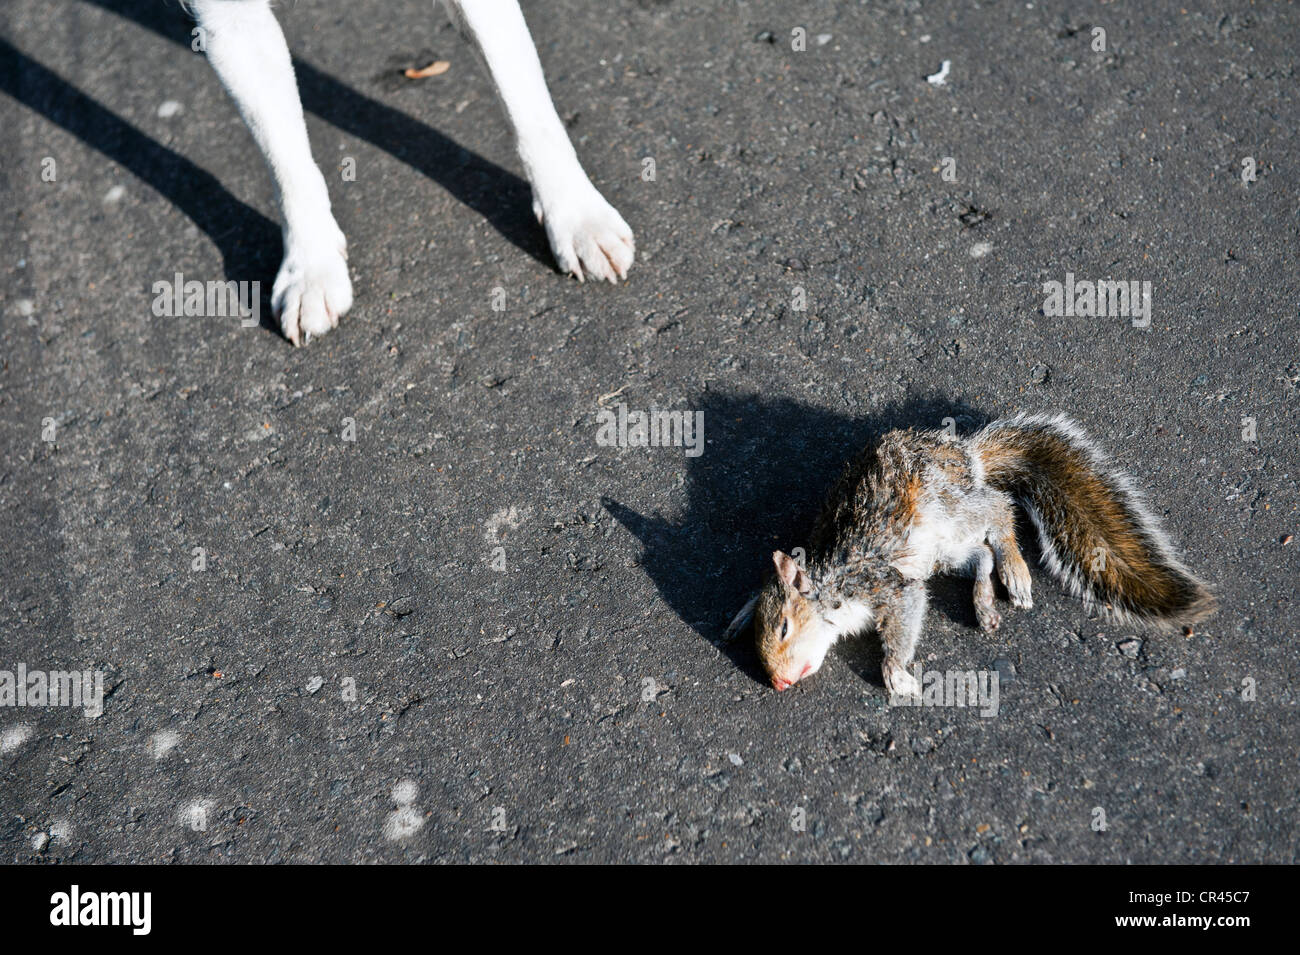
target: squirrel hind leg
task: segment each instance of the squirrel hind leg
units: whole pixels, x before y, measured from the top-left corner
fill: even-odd
[[[988,539],[993,554],[997,575],[1004,585],[1013,606],[1020,609],[1032,609],[1032,583],[1028,567],[1018,546],[1015,531],[1013,514],[1008,507],[1005,517],[999,520],[991,530]]]
[[[995,631],[1001,624],[1002,618],[995,605],[992,573],[995,562],[993,550],[986,544],[982,544],[977,551],[974,562],[975,573],[974,598],[975,610],[980,629],[986,632]]]

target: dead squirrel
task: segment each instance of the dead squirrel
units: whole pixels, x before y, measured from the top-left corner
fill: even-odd
[[[818,670],[835,640],[875,625],[883,642],[883,677],[890,695],[915,696],[919,683],[906,669],[913,656],[927,604],[926,580],[936,572],[973,568],[975,609],[981,629],[991,631],[1000,625],[991,575],[996,569],[1014,607],[1032,607],[1030,574],[1016,543],[1012,502],[1021,504],[1038,530],[1044,563],[1083,602],[1115,617],[1166,626],[1189,624],[1214,611],[1215,597],[1183,565],[1127,478],[1112,470],[1105,455],[1065,416],[1023,415],[994,422],[965,440],[941,432],[893,431],[848,464],[833,487],[812,534],[805,569],[781,550],[773,553],[775,574],[734,619],[727,633],[732,636],[754,619],[759,654],[775,688],[781,691]]]

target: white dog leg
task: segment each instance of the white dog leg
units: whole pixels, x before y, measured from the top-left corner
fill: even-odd
[[[516,0],[444,0],[452,19],[479,52],[486,65],[516,136],[518,152],[533,190],[535,212],[547,233],[549,242],[561,270],[583,280],[585,276],[614,282],[624,277],[634,258],[634,236],[624,220],[594,187],[582,168],[551,100],[532,39]]]
[[[194,0],[192,6],[202,31],[208,59],[237,106],[269,166],[276,186],[282,219],[284,258],[273,287],[272,305],[286,337],[296,346],[332,329],[352,305],[352,292],[346,264],[346,239],[332,216],[326,182],[313,161],[290,57],[281,29],[265,0]]]

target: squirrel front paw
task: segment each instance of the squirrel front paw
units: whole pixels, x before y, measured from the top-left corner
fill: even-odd
[[[1002,615],[991,602],[985,603],[976,601],[975,609],[978,623],[982,631],[991,633],[999,628],[1002,622]]]
[[[901,703],[909,703],[920,698],[921,694],[921,687],[919,681],[903,666],[896,661],[886,660],[883,665],[882,669],[885,685],[890,697],[891,706]]]

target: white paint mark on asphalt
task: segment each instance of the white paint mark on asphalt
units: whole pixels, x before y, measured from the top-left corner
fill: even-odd
[[[28,724],[19,724],[5,730],[0,736],[0,754],[6,754],[14,752],[33,735],[33,727]]]
[[[413,780],[408,779],[401,781],[394,786],[392,790],[392,798],[395,804],[402,806],[413,804],[418,794],[418,784]]]
[[[946,85],[951,65],[949,60],[942,61],[940,70],[936,73],[926,77],[927,82],[935,86],[941,86]]]
[[[498,540],[502,528],[517,529],[530,514],[530,509],[521,509],[513,506],[503,508],[493,513],[486,522],[485,538],[491,541]]]
[[[181,826],[197,832],[202,832],[207,830],[211,815],[216,803],[208,799],[203,799],[191,803],[183,807],[178,814],[178,821]]]
[[[148,753],[156,760],[160,760],[166,757],[171,751],[177,747],[180,741],[180,737],[178,733],[172,730],[163,730],[153,735],[150,739],[148,745]]]
[[[418,793],[418,785],[414,780],[406,779],[395,784],[391,793],[394,802],[398,808],[389,814],[384,823],[383,830],[385,838],[392,842],[407,838],[420,830],[424,824],[424,820],[413,805]]]
[[[51,841],[66,843],[71,841],[73,834],[73,828],[71,823],[65,819],[61,819],[53,821],[49,828],[49,836]]]

